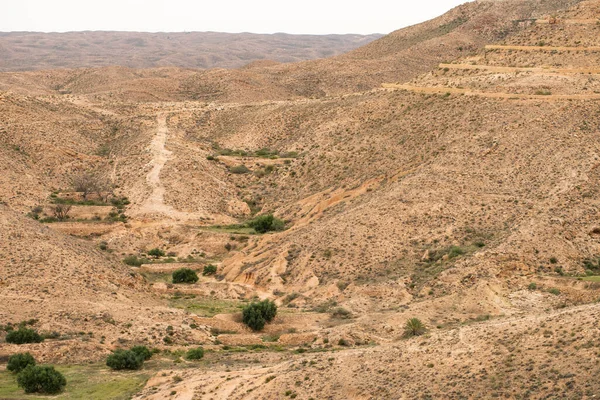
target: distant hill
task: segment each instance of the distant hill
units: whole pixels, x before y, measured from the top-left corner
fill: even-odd
[[[236,68],[258,60],[271,60],[284,63],[308,60],[338,55],[365,45],[382,36],[378,34],[366,35],[293,35],[281,33],[267,34],[200,32],[178,33],[158,33],[87,31],[85,32],[53,33],[19,32],[0,33],[0,71],[19,71],[62,68],[97,67],[117,65],[134,68],[145,68],[171,66],[187,68]]]

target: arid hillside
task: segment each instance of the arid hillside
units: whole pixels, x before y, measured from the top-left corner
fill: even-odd
[[[49,334],[46,343],[25,347],[44,359],[66,364],[101,361],[112,350],[142,343],[158,348],[143,371],[143,385],[126,392],[137,399],[321,399],[592,398],[600,389],[596,380],[600,286],[600,1],[546,2],[516,0],[468,3],[435,20],[397,32],[340,57],[278,66],[255,65],[235,70],[137,69],[121,67],[0,74],[0,218],[3,223],[0,270],[3,301],[0,316],[13,325],[33,318],[32,326]],[[276,317],[256,332],[242,323],[242,309],[256,299],[271,299],[279,307]],[[175,283],[172,273],[184,266],[199,273],[197,282]],[[184,358],[188,348],[202,344],[207,352],[199,363]],[[0,341],[0,360],[21,348]],[[17,387],[6,398],[22,399]],[[88,352],[65,352],[70,345]],[[126,378],[103,369],[104,376]],[[64,344],[52,331],[68,336]]]
[[[238,69],[225,69],[193,70],[173,68],[164,68],[152,70],[134,70],[122,68],[85,69],[2,74],[0,78],[0,89],[39,94],[66,93],[92,95],[103,101],[131,101],[182,100],[234,102],[320,98],[365,91],[379,87],[383,83],[409,80],[432,69],[440,63],[473,54],[486,44],[498,41],[525,28],[527,20],[538,18],[579,2],[579,0],[478,1],[466,3],[433,20],[407,28],[401,29],[351,52],[334,57],[289,64],[275,64],[267,62],[257,62]]]
[[[0,49],[3,55],[0,61],[0,72],[67,68],[122,66],[132,68],[175,67],[188,68],[238,68],[255,61],[268,60],[275,62],[287,63],[334,56],[350,51],[382,36],[378,34],[366,35],[293,35],[280,33],[271,35],[243,33],[238,34],[210,32],[160,33],[87,31],[83,32],[52,33],[30,32],[12,32],[0,33]]]

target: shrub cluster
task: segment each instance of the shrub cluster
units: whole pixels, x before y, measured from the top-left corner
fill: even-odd
[[[214,275],[217,271],[217,266],[213,265],[206,265],[203,270],[203,276],[205,276]]]
[[[19,373],[29,365],[35,366],[36,362],[33,356],[29,353],[18,353],[9,357],[7,366],[7,370],[15,373]]]
[[[149,262],[150,261],[144,258],[138,258],[137,256],[133,255],[129,255],[123,259],[123,262],[127,265],[136,267],[140,267],[142,265]]]
[[[199,279],[199,278],[195,271],[188,268],[182,268],[173,272],[172,276],[172,280],[174,284],[179,283],[196,283]]]
[[[53,366],[42,366],[28,365],[17,375],[17,382],[19,386],[24,389],[25,393],[32,393],[55,394],[61,392],[67,383],[65,377],[60,372],[55,370]]]
[[[36,331],[28,328],[21,327],[17,330],[12,330],[8,332],[5,339],[7,343],[19,344],[34,343],[39,343],[44,340],[42,336]]]
[[[149,250],[147,254],[150,256],[157,258],[163,257],[165,256],[165,252],[162,250],[158,248],[154,248],[150,250]]]
[[[145,346],[136,346],[129,350],[118,349],[108,356],[106,363],[107,366],[114,370],[136,370],[140,369],[145,361],[151,358],[152,354],[150,350]]]
[[[259,302],[254,302],[245,307],[242,312],[242,322],[255,331],[259,331],[263,329],[265,324],[272,321],[275,317],[277,313],[277,305],[272,301],[267,299]]]
[[[204,349],[201,347],[199,347],[194,349],[190,349],[186,354],[186,359],[191,360],[198,360],[203,358],[204,356]]]
[[[250,171],[245,165],[241,164],[241,165],[234,166],[229,169],[230,172],[234,174],[245,174],[250,172]]]
[[[130,350],[134,353],[140,357],[145,361],[149,360],[152,356],[152,352],[145,346],[135,346]]]
[[[255,229],[256,232],[261,233],[265,233],[271,231],[281,231],[285,229],[285,223],[281,220],[275,217],[271,214],[267,214],[255,218],[247,223],[248,226]]]

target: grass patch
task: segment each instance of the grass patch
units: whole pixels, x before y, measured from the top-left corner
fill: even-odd
[[[235,224],[231,225],[217,225],[213,226],[203,227],[200,229],[212,232],[233,234],[248,235],[254,235],[258,233],[255,230],[255,229],[242,224]]]
[[[262,234],[274,231],[281,231],[285,230],[285,222],[270,214],[263,215],[260,215],[241,224],[223,225],[217,225],[205,227],[201,227],[201,229],[216,232],[245,235]]]
[[[228,314],[241,312],[245,304],[245,303],[227,300],[187,298],[179,298],[170,300],[170,306],[176,308],[183,309],[191,313],[204,317],[212,317],[218,314]]]
[[[55,399],[107,400],[123,400],[130,399],[133,395],[141,390],[151,375],[147,372],[142,371],[132,372],[113,372],[103,365],[95,365],[83,366],[74,365],[70,366],[55,366],[66,377],[67,385],[64,392],[50,398]],[[17,385],[14,375],[7,371],[0,371],[0,398],[9,400],[16,399],[48,399],[50,396],[27,395]]]
[[[600,276],[588,276],[586,277],[582,277],[581,280],[585,281],[596,282],[600,282]]]

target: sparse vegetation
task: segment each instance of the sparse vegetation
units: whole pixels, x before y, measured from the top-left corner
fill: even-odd
[[[72,185],[74,190],[81,193],[84,201],[87,200],[88,196],[92,193],[96,193],[100,199],[105,192],[110,192],[110,184],[103,178],[99,175],[93,172],[87,171],[76,175],[72,179]]]
[[[56,204],[56,205],[52,207],[53,216],[59,221],[62,221],[68,218],[70,212],[72,208],[72,206],[68,204]]]
[[[241,164],[241,165],[234,166],[229,169],[229,171],[233,174],[245,174],[250,172],[250,168],[249,170],[245,165]]]
[[[417,318],[410,318],[406,323],[404,327],[404,336],[407,337],[420,336],[426,332],[426,328],[424,324]]]
[[[123,262],[127,265],[136,267],[140,267],[142,265],[149,262],[150,261],[144,258],[138,258],[137,256],[133,255],[129,255],[123,259]]]

